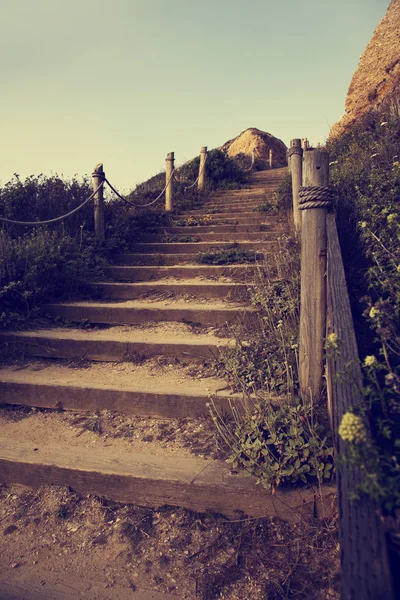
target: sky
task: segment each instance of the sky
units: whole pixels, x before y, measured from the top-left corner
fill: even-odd
[[[312,143],[324,142],[331,127],[343,115],[346,93],[360,57],[389,4],[389,0],[219,0],[14,0],[0,0],[0,65],[1,79],[0,142],[0,182],[3,186],[16,173],[22,176],[57,173],[68,177],[90,175],[95,164],[103,162],[106,175],[116,187],[125,192],[165,168],[165,155],[174,150],[177,166],[198,154],[202,146],[217,147],[249,127],[257,127],[289,143],[292,138],[308,137]]]

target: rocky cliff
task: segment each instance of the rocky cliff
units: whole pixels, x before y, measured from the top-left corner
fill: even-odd
[[[267,167],[269,163],[269,151],[273,149],[273,161],[274,167],[281,167],[286,165],[286,152],[287,148],[285,144],[280,140],[268,133],[255,128],[249,128],[242,132],[235,138],[225,143],[221,148],[230,156],[234,156],[241,154],[252,156],[253,149],[260,166],[264,163],[264,166]]]
[[[391,97],[400,94],[400,0],[392,0],[385,16],[377,27],[370,41],[360,59],[358,67],[352,79],[348,92],[345,105],[345,114],[341,121],[334,125],[329,137],[336,137],[358,120],[362,115],[372,109],[377,108],[386,100]]]

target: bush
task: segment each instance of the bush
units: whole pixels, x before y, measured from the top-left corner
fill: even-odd
[[[27,318],[38,314],[38,307],[44,302],[57,299],[75,297],[87,291],[89,282],[94,280],[102,274],[98,259],[95,255],[93,247],[80,248],[78,243],[68,235],[60,236],[56,233],[44,229],[34,231],[25,236],[13,239],[4,232],[0,231],[0,253],[2,257],[0,264],[0,327],[5,328],[15,325]]]
[[[226,422],[213,407],[211,412],[213,420],[221,437],[230,450],[232,454],[228,460],[235,467],[240,466],[256,477],[267,491],[273,491],[278,486],[301,483],[305,484],[318,483],[331,479],[333,472],[333,449],[323,428],[317,421],[311,405],[307,406],[298,401],[285,401],[280,404],[273,404],[269,402],[257,402],[254,408],[243,416],[236,412],[233,422]]]

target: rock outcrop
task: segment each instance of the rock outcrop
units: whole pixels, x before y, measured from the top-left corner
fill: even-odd
[[[400,95],[400,0],[392,0],[385,16],[377,27],[370,41],[360,59],[358,67],[352,79],[348,92],[345,105],[345,116],[331,128],[330,137],[337,137],[359,119],[365,113],[380,106],[386,100],[394,96]]]
[[[221,148],[224,151],[231,157],[241,154],[252,156],[253,149],[255,152],[255,157],[261,167],[263,162],[266,168],[269,164],[269,153],[272,148],[273,152],[273,163],[274,167],[282,167],[286,165],[286,152],[287,148],[285,143],[268,133],[255,128],[249,128],[242,132],[235,138],[225,143]]]

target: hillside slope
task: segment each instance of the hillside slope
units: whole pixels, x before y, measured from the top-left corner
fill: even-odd
[[[400,0],[392,0],[385,16],[377,27],[370,41],[361,57],[356,71],[353,76],[348,92],[345,104],[345,114],[341,120],[333,126],[330,135],[331,139],[337,137],[346,130],[368,111],[377,108],[387,99],[397,95],[400,90]]]

